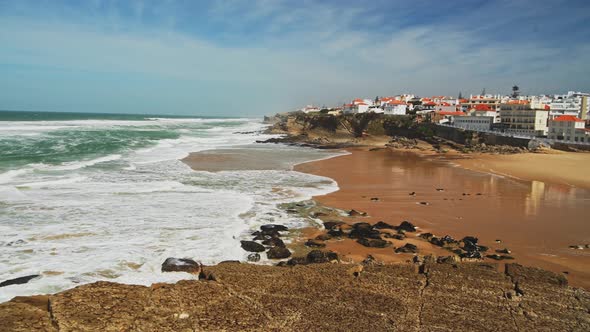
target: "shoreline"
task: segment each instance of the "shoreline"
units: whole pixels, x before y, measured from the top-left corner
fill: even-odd
[[[445,173],[454,169],[461,173],[457,178],[465,177],[477,179],[479,175],[497,177],[497,173],[493,173],[482,169],[470,169],[462,165],[464,160],[475,161],[499,158],[527,157],[532,154],[506,155],[474,155],[466,160],[464,155],[450,154],[434,154],[429,151],[382,149],[376,152],[374,146],[347,148],[351,154],[326,161],[313,161],[296,165],[295,170],[301,172],[329,177],[337,182],[339,190],[330,194],[312,197],[319,204],[333,208],[346,210],[354,209],[368,212],[369,216],[362,218],[342,218],[345,223],[386,221],[395,226],[403,220],[408,219],[421,227],[418,232],[431,232],[440,236],[449,234],[457,238],[469,235],[477,236],[482,235],[483,244],[493,250],[501,250],[508,245],[514,251],[515,262],[565,274],[572,285],[590,289],[590,258],[587,251],[573,252],[566,243],[556,244],[549,248],[526,249],[534,241],[521,241],[515,236],[501,235],[493,230],[493,222],[483,223],[479,227],[471,225],[465,228],[455,223],[472,218],[473,211],[468,211],[452,224],[449,220],[452,213],[463,213],[462,209],[471,210],[486,209],[485,192],[479,202],[472,196],[463,196],[457,200],[471,200],[471,206],[455,201],[453,209],[444,208],[440,219],[436,212],[426,213],[417,206],[407,205],[407,196],[398,192],[412,192],[412,187],[391,189],[378,182],[367,184],[371,176],[362,173],[371,172],[371,168],[367,168],[370,163],[375,177],[382,176],[391,181],[395,178],[382,169],[390,166],[384,153],[410,153],[427,163],[433,163]],[[391,248],[380,249],[363,247],[350,238],[338,241],[326,241],[326,249],[335,251],[346,260],[359,263],[369,255],[386,263],[395,263],[411,261],[412,256],[404,254],[394,254]],[[431,244],[416,236],[409,236],[404,241],[390,240],[395,248],[407,243],[416,244],[420,255],[432,254],[436,256],[453,255],[453,253]],[[544,187],[549,189],[564,190],[562,181],[547,182]],[[323,232],[319,229],[310,229],[303,232],[306,238],[312,239]],[[498,179],[489,181],[500,182],[505,186],[507,182],[514,181],[510,174],[504,174]],[[526,186],[536,184],[527,179],[519,179],[517,186],[522,183]],[[439,201],[431,204],[439,206],[442,201],[433,194],[425,198]],[[369,197],[378,196],[382,199],[377,203],[370,202]],[[501,243],[494,243],[496,237],[507,238]],[[587,187],[573,187],[569,190],[582,191]],[[524,234],[528,229],[524,227],[515,230]],[[508,189],[498,195],[512,195]],[[587,159],[590,154],[577,154]],[[463,184],[476,187],[477,183],[467,183]],[[525,215],[517,212],[510,211],[512,215]],[[425,185],[418,179],[415,185]],[[494,202],[502,198],[491,197]],[[505,206],[506,202],[502,200],[500,206]],[[484,261],[494,261],[485,257]],[[443,218],[445,222],[437,222]],[[485,186],[479,190],[485,191]]]

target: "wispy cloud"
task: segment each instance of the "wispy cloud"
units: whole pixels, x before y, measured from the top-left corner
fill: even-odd
[[[171,1],[97,1],[73,3],[8,1],[0,4],[0,44],[4,45],[0,57],[0,108],[74,109],[100,107],[115,111],[196,113],[257,114],[288,110],[306,103],[341,103],[355,96],[370,96],[412,91],[421,94],[450,94],[478,92],[484,87],[489,91],[505,92],[516,82],[530,93],[555,92],[570,89],[588,90],[590,86],[590,66],[585,59],[590,49],[590,27],[568,23],[588,20],[587,2],[555,0],[543,5],[535,1],[456,1],[442,3],[438,1],[375,1],[368,4],[344,1],[213,1],[206,3]],[[551,19],[551,28],[541,23]]]

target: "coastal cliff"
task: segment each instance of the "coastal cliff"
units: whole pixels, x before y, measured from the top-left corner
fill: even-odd
[[[277,114],[264,119],[269,126],[266,132],[270,134],[281,134],[286,136],[263,141],[269,143],[284,143],[311,146],[319,148],[338,148],[354,146],[390,146],[396,148],[406,148],[432,151],[445,153],[451,151],[462,153],[488,153],[511,154],[531,151],[535,152],[546,148],[526,139],[514,138],[480,133],[456,128],[442,127],[426,121],[422,116],[412,115],[388,115],[372,113],[332,115],[330,114],[293,112]]]
[[[513,264],[501,266],[485,263],[439,264],[428,261],[420,265],[389,265],[369,264],[353,266],[344,264],[319,264],[289,267],[262,266],[229,262],[205,268],[216,280],[184,281],[173,284],[156,284],[149,287],[100,282],[82,286],[50,296],[20,297],[0,305],[0,331],[292,331],[299,330],[322,331],[361,330],[388,331],[422,331],[426,330],[449,331],[463,330],[480,331],[586,331],[590,329],[590,295],[584,291],[566,286],[562,277],[549,272]]]

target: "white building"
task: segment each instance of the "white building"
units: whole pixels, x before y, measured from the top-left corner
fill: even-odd
[[[549,114],[548,110],[535,110],[531,109],[529,104],[515,103],[507,103],[500,106],[500,118],[505,131],[513,134],[529,136],[543,136],[547,135],[548,126],[547,125]]]
[[[494,123],[494,116],[457,116],[459,117],[454,117],[453,122],[453,126],[461,128],[468,130],[479,131],[490,131],[493,123]]]
[[[401,101],[391,101],[382,105],[385,114],[392,115],[405,115],[408,107],[406,103]]]
[[[555,95],[552,100],[550,104],[550,117],[553,118],[563,115],[568,115],[576,117],[579,117],[583,119],[587,116],[587,112],[590,105],[590,101],[589,94],[580,92],[569,91],[567,94],[561,95]]]
[[[590,143],[590,129],[586,129],[584,120],[578,118],[570,115],[563,115],[549,121],[548,138],[552,139],[561,140],[568,142],[579,142]]]

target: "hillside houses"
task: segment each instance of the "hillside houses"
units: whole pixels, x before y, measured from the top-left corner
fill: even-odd
[[[459,98],[440,95],[420,97],[413,94],[404,94],[387,97],[378,97],[373,99],[363,98],[356,98],[338,108],[330,108],[328,114],[336,115],[341,113],[348,114],[379,113],[398,116],[415,113],[417,121],[424,121],[476,131],[496,131],[508,135],[516,135],[534,137],[544,137],[550,139],[587,143],[590,130],[586,128],[590,123],[589,115],[590,103],[590,94],[570,91],[565,94],[555,95],[521,96],[517,86],[511,95],[489,94],[471,95],[467,98]],[[321,112],[319,108],[312,106],[307,106],[300,110],[306,113]]]

